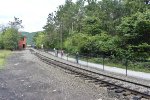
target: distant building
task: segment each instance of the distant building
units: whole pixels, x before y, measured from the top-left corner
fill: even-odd
[[[18,49],[25,49],[26,47],[26,40],[27,40],[26,36],[23,36],[19,41],[18,47],[20,48]]]
[[[26,39],[27,46],[30,46],[34,44],[34,43],[33,39],[37,32],[30,32],[32,33],[26,32],[22,32],[20,33],[24,36],[26,36],[27,41]]]
[[[27,45],[26,41],[27,43],[27,37],[22,35],[23,34],[19,33],[21,36],[21,37],[18,43],[18,48],[21,49],[25,49]]]
[[[19,49],[23,49],[27,47],[29,47],[33,45],[34,45],[33,38],[36,34],[38,32],[31,32],[33,33],[25,32],[19,32],[19,33],[21,37],[18,44]]]

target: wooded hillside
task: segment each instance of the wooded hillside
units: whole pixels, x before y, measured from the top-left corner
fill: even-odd
[[[74,53],[78,51],[81,54],[103,55],[107,56],[112,57],[119,60],[128,59],[131,61],[144,61],[149,59],[150,55],[150,0],[100,0],[102,1],[94,0],[78,0],[75,3],[70,0],[66,0],[65,4],[58,7],[57,11],[52,12],[48,16],[46,25],[43,27],[44,31],[36,35],[35,39],[35,43],[39,48],[42,43],[45,48],[54,48],[63,49],[70,53]]]

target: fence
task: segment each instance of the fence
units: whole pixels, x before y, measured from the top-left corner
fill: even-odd
[[[150,72],[150,61],[138,61],[132,62],[128,59],[120,60],[113,57],[108,56],[104,55],[100,55],[96,54],[97,55],[87,54],[79,54],[79,55],[71,53],[64,52],[63,56],[62,54],[61,56],[61,51],[58,51],[58,55],[55,53],[57,52],[51,49],[48,50],[44,50],[47,52],[66,60],[69,61],[82,65],[89,67],[94,67],[92,66],[102,69],[103,71],[109,67],[110,70],[113,70],[117,72],[118,71],[120,71],[120,73],[124,73],[127,77],[129,68],[130,70],[139,71]],[[125,69],[125,71],[120,69],[116,69],[119,68]]]

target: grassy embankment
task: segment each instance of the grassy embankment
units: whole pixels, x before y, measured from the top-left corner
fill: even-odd
[[[128,70],[131,70],[143,72],[150,73],[150,62],[133,62],[135,63],[128,61]],[[120,61],[115,61],[108,59],[104,59],[104,64],[108,66],[112,66],[125,69],[127,67]],[[93,58],[88,60],[90,61],[88,62],[92,62],[102,64],[102,58]]]
[[[4,67],[5,61],[7,56],[8,57],[11,53],[11,51],[5,50],[0,50],[0,69],[3,69]]]
[[[150,73],[150,61],[146,62],[134,62],[128,61],[128,70],[138,71],[143,72]],[[124,62],[117,60],[105,58],[104,61],[104,65],[109,66],[121,68],[125,69],[127,67],[123,64]],[[94,58],[88,58],[88,62],[96,63],[99,64],[103,64],[103,59],[101,58],[96,58],[92,57]],[[81,57],[78,59],[85,61],[87,61],[87,57]],[[150,58],[148,59],[149,61],[150,59]],[[74,56],[73,58],[75,58]]]

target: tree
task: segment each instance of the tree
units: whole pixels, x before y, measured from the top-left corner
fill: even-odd
[[[94,17],[88,17],[84,19],[82,24],[82,28],[81,32],[84,33],[89,34],[93,36],[94,35],[99,34],[103,31],[102,28],[101,22],[100,22],[98,18]]]
[[[124,0],[125,7],[126,15],[136,14],[134,13],[139,12],[145,12],[148,8],[149,10],[149,5],[148,4],[149,0]]]
[[[122,40],[122,48],[129,50],[133,52],[134,52],[134,54],[132,58],[137,59],[142,59],[140,58],[147,59],[150,55],[150,38],[149,40],[150,34],[150,12],[148,9],[147,11],[143,13],[139,12],[138,12],[135,14],[134,14],[129,17],[127,17],[123,18],[121,23],[118,27],[119,32]]]
[[[150,39],[149,41],[150,33],[150,12],[148,9],[147,11],[143,13],[139,12],[136,12],[138,13],[132,15],[131,17],[127,17],[123,18],[121,23],[118,27],[118,29],[120,34],[118,35],[120,35],[125,39],[126,43],[127,44],[131,44],[135,45],[137,44],[146,43],[150,44]]]
[[[14,21],[9,21],[9,23],[10,27],[16,29],[17,30],[21,28],[22,28],[24,27],[20,24],[22,24],[22,20],[18,20],[20,19],[16,17],[14,17]]]
[[[3,36],[2,35],[3,39],[3,43],[4,49],[8,49],[13,50],[18,48],[18,44],[19,38],[18,31],[16,29],[12,28],[10,28],[6,29],[6,30]]]
[[[84,44],[88,41],[89,37],[87,34],[77,33],[75,35],[74,33],[71,37],[67,38],[65,42],[64,43],[64,48],[68,51],[72,53],[76,53],[77,51],[83,53],[81,50],[81,47],[82,49],[83,45],[86,45]]]
[[[2,34],[0,34],[0,49],[1,49],[5,48],[3,46],[3,41]]]
[[[43,32],[39,32],[35,35],[34,40],[35,44],[37,48],[41,48],[42,43],[45,47],[45,40],[46,36]]]
[[[12,21],[9,21],[9,26],[6,27],[4,26],[1,27],[2,30],[0,34],[0,46],[1,44],[0,48],[8,49],[13,50],[17,49],[18,48],[18,44],[19,40],[22,36],[19,34],[18,29],[24,27],[21,25],[22,21],[23,20],[19,20],[19,18],[14,17],[14,21],[10,22]]]
[[[73,53],[77,51],[81,53],[104,54],[111,56],[118,59],[124,59],[125,57],[129,58],[133,58],[134,61],[137,55],[141,59],[143,54],[145,60],[149,56],[148,51],[149,49],[149,41],[150,43],[149,34],[150,30],[149,25],[150,20],[149,17],[149,0],[79,0],[75,3],[72,2],[72,0],[66,0],[65,4],[59,6],[55,14],[49,14],[45,29],[44,34],[47,34],[49,38],[45,40],[47,47],[56,47],[60,48],[60,44],[63,43],[63,47],[68,51]],[[147,53],[148,56],[145,56]]]

